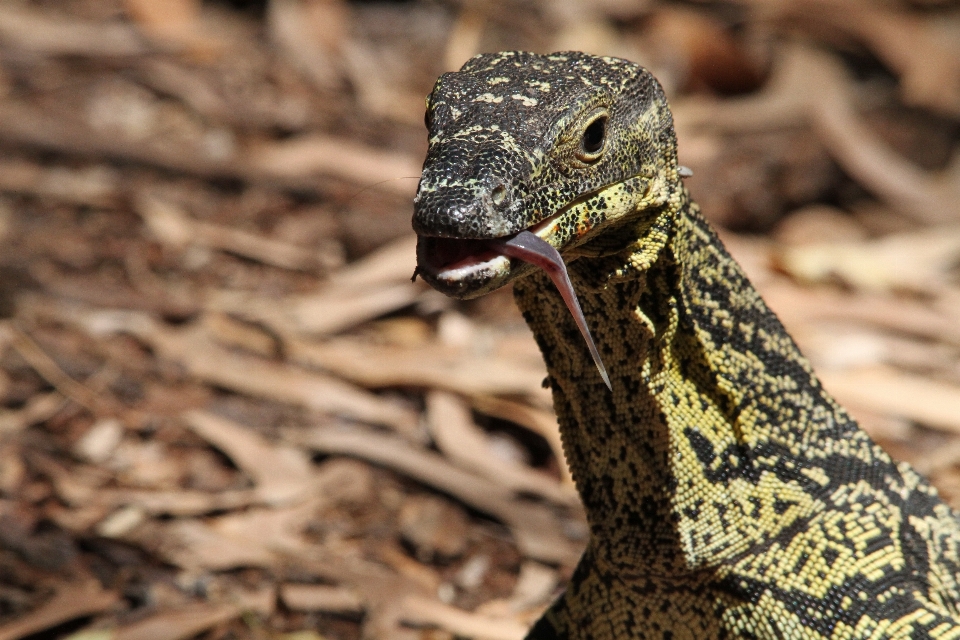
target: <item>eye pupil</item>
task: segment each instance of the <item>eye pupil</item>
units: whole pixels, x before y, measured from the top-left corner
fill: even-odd
[[[593,121],[585,130],[583,136],[583,150],[588,153],[597,153],[602,147],[604,142],[606,118],[601,117]]]

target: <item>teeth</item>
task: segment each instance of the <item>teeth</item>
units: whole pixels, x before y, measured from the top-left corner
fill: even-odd
[[[476,260],[467,262],[465,261],[458,266],[451,267],[443,269],[445,273],[454,274],[461,274],[465,275],[485,266],[486,265],[492,265],[497,260],[502,257],[498,255],[486,260]]]
[[[565,265],[559,253],[555,248],[533,232],[527,230],[501,242],[491,242],[491,247],[505,255],[525,261],[541,268],[547,273],[559,291],[583,336],[593,359],[606,386],[612,391],[609,377],[588,327]]]

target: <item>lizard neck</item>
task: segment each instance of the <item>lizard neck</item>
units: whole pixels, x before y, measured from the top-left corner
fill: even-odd
[[[625,231],[626,242],[607,236],[594,257],[586,246],[570,265],[571,278],[612,380],[614,392],[607,391],[559,294],[544,275],[538,273],[515,283],[516,299],[534,333],[546,361],[567,458],[585,506],[593,537],[604,542],[594,546],[598,563],[616,567],[617,575],[628,575],[632,566],[646,575],[679,576],[718,566],[809,516],[825,487],[825,478],[781,465],[815,438],[819,448],[828,440],[873,453],[869,439],[860,438],[853,422],[821,389],[809,365],[683,190],[682,197]]]

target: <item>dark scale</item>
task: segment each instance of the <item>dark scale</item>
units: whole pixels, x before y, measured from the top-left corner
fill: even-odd
[[[469,299],[514,281],[515,297],[545,357],[567,458],[587,512],[592,537],[566,591],[531,630],[528,638],[614,640],[641,638],[705,640],[717,638],[793,639],[916,638],[960,639],[960,527],[957,516],[913,469],[893,462],[822,388],[811,368],[693,204],[681,181],[671,116],[660,85],[646,70],[627,61],[568,52],[546,56],[508,52],[474,57],[460,72],[442,75],[428,100],[429,149],[415,204],[414,227],[418,234],[418,273],[441,292]],[[505,247],[532,236],[559,251],[563,261],[506,252]],[[573,286],[565,301],[553,282],[566,269]],[[589,332],[579,331],[570,297],[578,301]],[[601,378],[600,366],[609,373],[609,389]]]

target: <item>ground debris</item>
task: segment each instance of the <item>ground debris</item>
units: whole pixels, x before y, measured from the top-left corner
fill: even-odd
[[[198,0],[22,0],[0,8],[0,640],[71,638],[75,640],[520,638],[570,576],[588,531],[565,461],[538,350],[505,292],[458,304],[413,281],[416,241],[408,223],[424,151],[423,100],[436,78],[480,51],[581,49],[633,59],[653,69],[671,98],[687,185],[830,388],[882,445],[929,476],[947,500],[960,507],[960,36],[960,17],[947,1],[796,0],[677,3],[613,0],[368,3],[345,0],[202,1]]]

